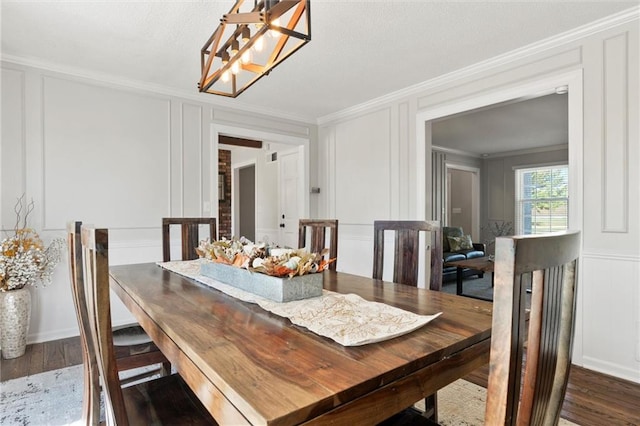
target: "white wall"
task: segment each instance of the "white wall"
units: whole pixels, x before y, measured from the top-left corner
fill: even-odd
[[[24,193],[36,203],[29,225],[38,230],[46,243],[55,237],[64,237],[66,221],[79,220],[110,229],[110,263],[117,264],[159,261],[162,257],[160,224],[163,216],[217,216],[217,209],[210,211],[211,201],[217,206],[217,139],[211,133],[211,125],[230,126],[310,141],[310,150],[315,151],[315,125],[257,114],[229,110],[201,102],[54,72],[7,62],[2,62],[2,141],[0,148],[0,229],[10,234],[15,220],[13,207],[17,198]],[[28,342],[46,341],[78,334],[65,258],[55,271],[53,283],[47,288],[34,289],[32,316]],[[114,323],[128,323],[133,318],[114,295],[112,296]],[[317,187],[314,175],[309,182]]]
[[[340,269],[364,275],[371,274],[372,219],[397,219],[424,218],[431,209],[431,141],[429,132],[423,133],[430,125],[416,119],[428,116],[424,112],[449,109],[452,105],[465,104],[471,109],[476,108],[478,98],[488,98],[545,80],[573,79],[582,90],[572,93],[583,111],[582,127],[570,127],[569,159],[582,185],[573,201],[579,207],[575,228],[582,230],[583,239],[574,358],[576,364],[638,382],[640,377],[640,196],[639,78],[639,37],[638,8],[587,28],[531,46],[423,84],[323,118],[319,126],[318,181],[329,189],[318,203],[320,215],[340,219]],[[358,159],[344,158],[344,154],[355,155]],[[571,134],[579,140],[571,146]]]

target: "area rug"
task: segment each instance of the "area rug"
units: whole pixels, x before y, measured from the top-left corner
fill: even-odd
[[[438,423],[442,426],[480,426],[484,424],[484,412],[486,397],[486,389],[482,387],[462,379],[456,381],[437,392],[438,413],[439,419]],[[561,418],[559,422],[559,426],[571,426],[576,424]]]
[[[79,365],[7,381],[0,383],[0,426],[43,426],[80,425],[82,413],[82,394],[83,382],[82,367]],[[438,392],[439,423],[444,426],[483,426],[483,420],[486,390],[481,387],[464,380],[458,380]],[[560,425],[573,425],[575,424],[561,419]]]
[[[493,296],[493,288],[491,284],[491,273],[485,273],[483,278],[477,278],[477,276],[468,277],[463,280],[463,292],[464,294],[492,300]],[[443,292],[454,294],[456,293],[456,282],[454,279],[453,281],[443,282],[442,289]]]

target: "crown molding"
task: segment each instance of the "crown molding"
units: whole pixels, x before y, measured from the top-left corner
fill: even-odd
[[[75,67],[67,67],[33,58],[27,58],[2,53],[1,58],[2,62],[38,69],[50,72],[62,74],[76,78],[93,81],[102,84],[113,85],[123,88],[137,90],[179,98],[230,110],[237,110],[284,120],[315,125],[317,120],[313,117],[303,116],[275,111],[269,108],[261,107],[221,97],[214,97],[209,94],[195,93],[160,85],[128,79],[124,79],[113,75],[89,71]]]
[[[483,159],[488,159],[508,157],[520,155],[534,154],[536,153],[549,152],[563,150],[568,150],[568,144],[557,144],[559,145],[554,145],[532,148],[525,149],[519,150],[506,151],[492,154],[481,155],[480,157]]]
[[[354,106],[318,118],[317,124],[322,125],[362,113],[368,110],[383,106],[389,103],[397,101],[464,78],[473,76],[490,70],[567,44],[606,30],[640,19],[640,6],[635,6],[631,8],[562,33],[474,64],[402,89]]]
[[[432,148],[433,151],[441,152],[447,154],[451,154],[473,158],[483,159],[491,159],[523,155],[562,150],[568,150],[568,144],[558,144],[556,145],[552,145],[540,147],[517,150],[507,151],[491,154],[478,154],[456,149],[441,146],[433,145]]]
[[[432,147],[433,152],[434,151],[441,152],[447,154],[459,155],[460,156],[475,158],[484,158],[479,154],[477,154],[461,150],[446,147],[434,145]]]

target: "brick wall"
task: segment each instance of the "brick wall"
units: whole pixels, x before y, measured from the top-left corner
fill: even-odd
[[[219,200],[218,215],[218,233],[220,239],[224,237],[230,240],[231,236],[231,151],[227,150],[219,150],[218,153],[219,160],[218,167],[219,174],[224,174],[224,200]]]

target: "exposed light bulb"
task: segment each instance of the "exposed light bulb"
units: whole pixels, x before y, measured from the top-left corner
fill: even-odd
[[[231,43],[231,56],[235,56],[238,53],[239,49],[239,43],[237,39],[233,39]]]
[[[270,36],[275,38],[276,37],[280,35],[279,31],[274,30],[270,30],[269,32]],[[280,27],[280,20],[278,17],[271,22],[272,25]]]
[[[249,28],[248,26],[244,26],[241,31],[241,35],[243,43],[247,43],[251,37],[251,33]]]
[[[254,48],[257,52],[261,52],[263,50],[264,46],[264,38],[265,37],[261,36],[257,38],[253,46]]]
[[[230,78],[229,71],[227,70],[228,71],[224,71],[221,76],[221,80],[226,83],[227,82],[228,82]]]
[[[231,72],[235,75],[237,75],[239,73],[240,69],[240,65],[238,61],[234,61],[231,67]]]
[[[251,52],[248,48],[241,56],[241,62],[244,64],[250,63],[252,58]]]

